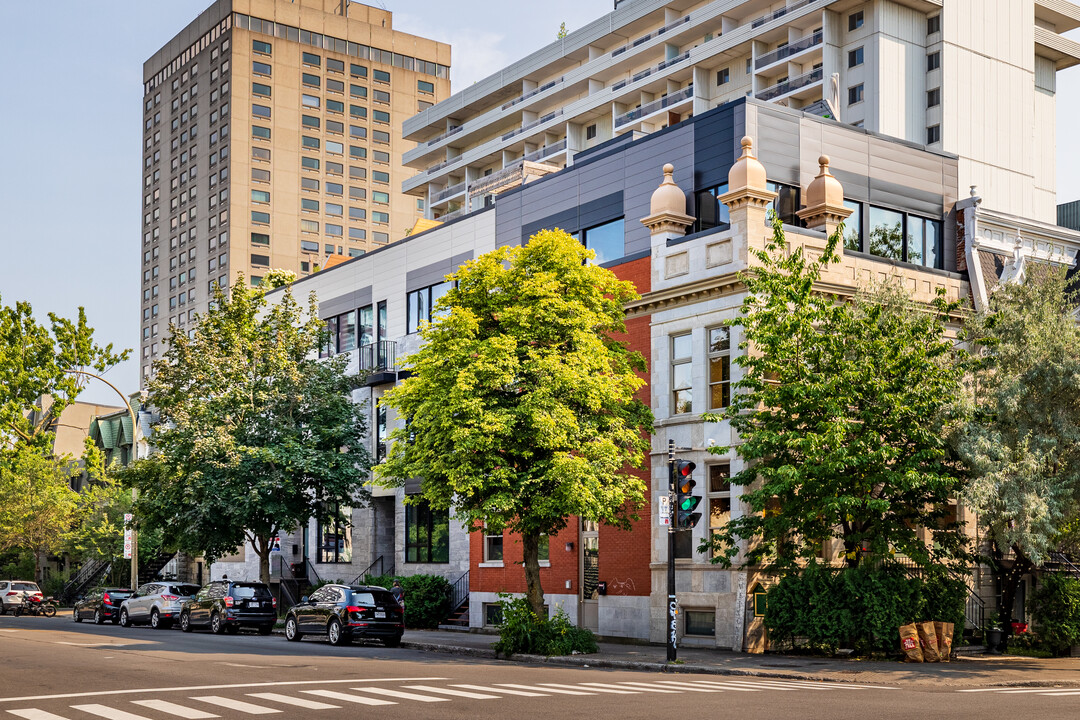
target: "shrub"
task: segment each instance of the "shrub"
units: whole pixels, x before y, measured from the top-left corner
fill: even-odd
[[[443,576],[418,574],[409,576],[368,576],[365,580],[366,584],[384,587],[390,589],[395,579],[399,581],[405,594],[405,623],[407,628],[435,628],[446,618],[449,602],[450,584]]]
[[[1032,595],[1029,605],[1036,628],[1037,635],[1047,649],[1059,655],[1067,653],[1071,646],[1080,642],[1080,580],[1072,577],[1051,573],[1047,573],[1042,576],[1039,586]]]
[[[551,619],[537,617],[524,597],[515,598],[508,594],[500,594],[500,603],[502,607],[502,620],[498,627],[500,638],[493,646],[497,654],[502,654],[508,657],[514,654],[569,655],[575,652],[584,653],[594,653],[598,650],[595,637],[591,631],[574,626],[561,607]]]
[[[850,647],[861,653],[896,650],[899,642],[897,628],[901,625],[923,620],[939,620],[963,627],[966,587],[962,581],[949,576],[943,571],[928,571],[921,577],[912,577],[902,568],[889,565],[875,568],[836,569],[810,564],[801,573],[788,575],[768,591],[765,621],[771,640],[779,646],[800,647],[833,655],[839,647]]]

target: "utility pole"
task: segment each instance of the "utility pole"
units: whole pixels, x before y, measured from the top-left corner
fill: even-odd
[[[677,526],[677,514],[675,493],[676,489],[675,450],[674,440],[668,439],[668,468],[669,472],[668,483],[669,506],[673,516],[668,525],[667,549],[668,553],[667,580],[667,662],[674,662],[677,658],[677,605],[675,583],[675,550],[674,545]]]

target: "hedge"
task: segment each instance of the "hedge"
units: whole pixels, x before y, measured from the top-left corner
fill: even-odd
[[[399,581],[405,594],[405,624],[407,628],[436,628],[447,616],[451,586],[443,576],[418,574],[409,576],[368,576],[365,581],[368,585],[380,586],[390,589],[394,580]]]

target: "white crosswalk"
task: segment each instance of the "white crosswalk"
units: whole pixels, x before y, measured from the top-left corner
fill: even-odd
[[[958,690],[957,693],[986,693],[1002,695],[1027,695],[1034,694],[1044,696],[1058,697],[1067,696],[1080,696],[1080,689],[1061,686],[1057,687],[1044,686],[1035,688],[1027,687],[1003,687],[996,687]]]
[[[348,710],[349,705],[382,706],[438,703],[459,700],[497,700],[517,697],[538,698],[557,696],[579,696],[606,697],[613,701],[615,695],[722,693],[855,691],[877,689],[896,689],[880,686],[777,680],[761,678],[669,676],[662,679],[627,681],[557,683],[429,684],[434,678],[417,678],[430,682],[421,684],[373,680],[371,685],[347,687],[337,684],[338,689],[314,688],[308,689],[277,687],[278,692],[244,692],[237,687],[237,695],[185,695],[180,687],[159,691],[147,690],[146,694],[168,692],[168,700],[160,697],[133,699],[109,698],[110,704],[82,703],[44,709],[31,707],[6,707],[0,703],[0,717],[13,716],[27,720],[87,720],[87,716],[115,720],[161,720],[166,717],[194,720],[254,715],[296,714],[296,710],[321,711]],[[1063,688],[1002,688],[985,690],[1007,693],[1038,692],[1050,695],[1080,694]]]

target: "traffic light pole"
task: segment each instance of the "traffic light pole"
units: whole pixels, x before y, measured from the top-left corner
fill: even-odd
[[[678,508],[676,502],[676,471],[675,448],[674,440],[668,440],[668,467],[669,471],[668,488],[672,517],[668,527],[668,537],[667,548],[668,552],[667,571],[667,661],[674,662],[677,658],[677,605],[675,585],[675,534],[678,523]]]

